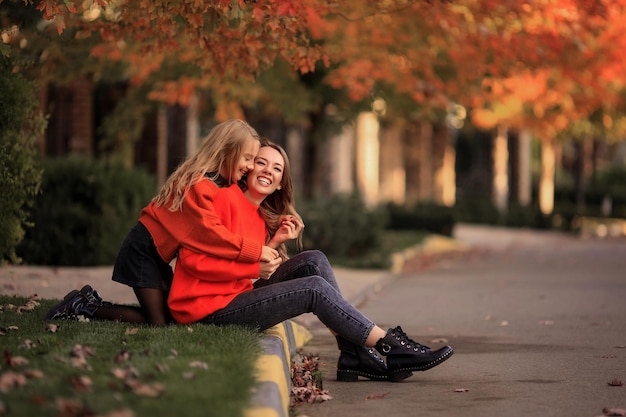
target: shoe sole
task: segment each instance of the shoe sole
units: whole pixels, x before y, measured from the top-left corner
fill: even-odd
[[[338,370],[336,377],[337,381],[342,382],[354,382],[358,381],[359,377],[367,378],[371,380],[382,381],[391,380],[389,375],[377,375],[365,373],[360,371],[348,370]],[[395,382],[403,380],[413,375],[413,372],[409,371],[403,371],[401,370],[393,373],[394,381]]]
[[[437,359],[424,365],[417,367],[401,368],[389,373],[389,381],[393,382],[397,382],[402,380],[407,377],[402,377],[406,372],[415,371],[425,371],[439,365],[448,359],[453,355],[454,351],[451,347],[450,350],[443,355]]]

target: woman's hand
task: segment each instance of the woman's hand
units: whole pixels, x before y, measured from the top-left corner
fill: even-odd
[[[286,241],[296,239],[301,232],[304,227],[304,225],[297,217],[293,216],[281,216],[281,225],[274,235],[270,241],[270,246],[276,248]]]
[[[260,262],[260,269],[259,278],[267,280],[275,271],[280,265],[283,261],[281,257],[272,260],[268,262]]]
[[[274,260],[279,257],[279,254],[277,250],[271,247],[267,246],[262,246],[262,252],[260,260],[262,262],[268,262]]]

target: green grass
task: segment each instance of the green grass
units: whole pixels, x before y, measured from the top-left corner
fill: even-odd
[[[391,267],[391,255],[395,253],[422,243],[427,236],[431,235],[431,233],[415,230],[405,230],[401,231],[393,230],[385,230],[381,240],[381,247],[363,256],[347,257],[337,257],[329,256],[330,263],[333,265],[351,268],[370,269],[379,269],[383,270]]]
[[[0,342],[4,355],[0,368],[0,415],[15,416],[149,416],[153,417],[178,415],[210,417],[241,416],[250,404],[251,392],[255,384],[254,365],[261,352],[258,332],[238,326],[217,327],[204,325],[156,327],[130,325],[105,321],[57,321],[49,323],[58,325],[57,331],[51,332],[43,319],[44,313],[58,301],[40,299],[34,309],[18,312],[18,307],[26,305],[28,298],[0,296]],[[70,354],[77,345],[82,347],[84,361]],[[90,386],[76,382],[87,377],[91,382]],[[115,373],[125,374],[127,379],[117,377]],[[123,414],[123,409],[134,414]]]

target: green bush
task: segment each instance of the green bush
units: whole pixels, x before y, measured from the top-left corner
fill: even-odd
[[[373,251],[380,247],[383,232],[387,223],[387,215],[385,210],[381,208],[367,209],[359,193],[333,195],[327,199],[317,199],[299,203],[298,210],[304,219],[305,227],[303,238],[303,249],[318,249],[324,252],[330,257],[353,257],[360,256]]]
[[[18,248],[19,253],[27,263],[43,265],[63,265],[82,266],[112,264],[126,234],[137,220],[139,212],[150,200],[154,193],[155,186],[153,177],[139,169],[128,169],[83,157],[70,157],[45,160],[42,190],[36,201],[30,220],[34,223],[34,227],[27,231],[24,241]]]
[[[7,58],[0,55],[0,124],[0,187],[2,194],[0,201],[0,264],[8,262],[17,263],[21,261],[16,253],[16,247],[23,239],[27,222],[28,212],[34,201],[40,185],[41,173],[36,152],[33,145],[37,137],[41,135],[45,127],[45,119],[38,110],[34,94],[34,86],[20,75],[13,72],[11,63]]]
[[[421,203],[411,207],[391,203],[387,205],[387,210],[389,217],[388,229],[395,230],[420,230],[447,236],[452,236],[455,220],[452,208],[429,203]]]
[[[454,216],[456,221],[459,222],[485,224],[497,225],[500,220],[500,215],[497,209],[493,203],[489,198],[465,198],[457,200],[457,201],[454,207]]]

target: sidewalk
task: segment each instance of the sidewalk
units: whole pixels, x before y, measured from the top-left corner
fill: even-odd
[[[359,305],[394,279],[395,273],[399,272],[405,262],[419,254],[427,255],[453,251],[464,251],[470,248],[497,248],[501,249],[514,245],[533,244],[533,239],[537,239],[537,232],[528,232],[478,226],[458,225],[455,231],[455,239],[434,236],[426,240],[424,244],[395,255],[391,271],[377,270],[357,270],[338,267],[334,268],[338,283],[345,297],[355,305]],[[135,294],[127,286],[111,281],[112,266],[106,266],[86,268],[23,266],[6,266],[0,268],[0,294],[28,296],[36,293],[43,299],[60,299],[71,290],[89,284],[96,288],[105,299],[111,302],[136,304]],[[262,342],[266,353],[258,364],[260,386],[254,398],[253,409],[248,413],[248,417],[259,417],[288,416],[290,385],[289,367],[291,355],[312,337],[307,328],[320,326],[314,315],[304,315],[294,321],[270,330]]]

